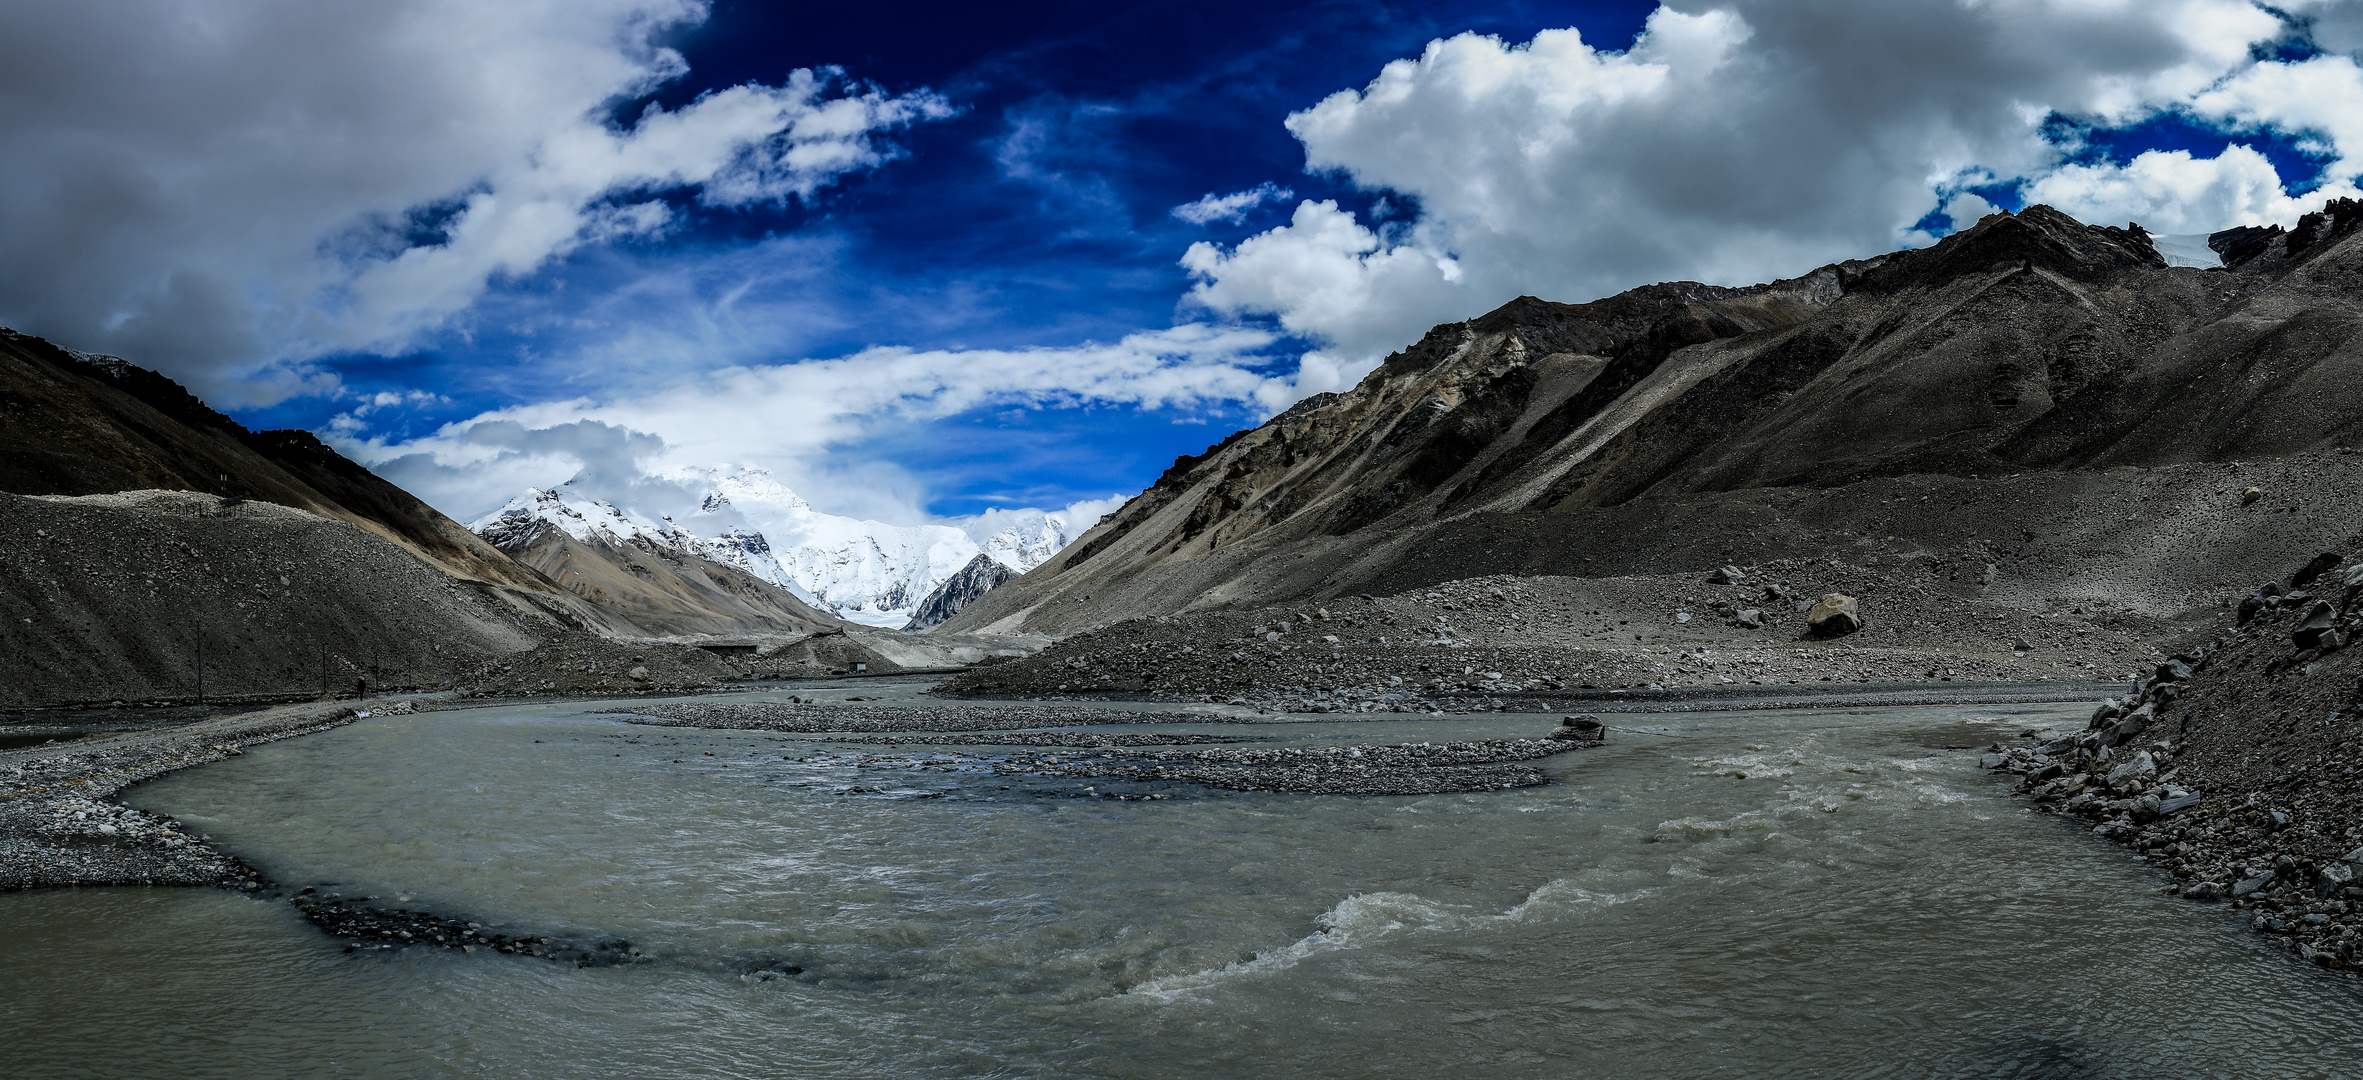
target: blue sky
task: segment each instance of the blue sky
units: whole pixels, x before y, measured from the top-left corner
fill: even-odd
[[[675,192],[693,222],[658,244],[583,251],[489,297],[471,335],[404,355],[325,358],[343,386],[360,395],[428,388],[449,398],[391,416],[375,431],[406,437],[501,406],[548,396],[551,366],[514,360],[540,337],[503,330],[581,297],[631,288],[660,264],[686,267],[760,259],[776,275],[757,290],[810,308],[768,359],[843,356],[877,345],[956,349],[1070,345],[1172,324],[1189,281],[1177,258],[1195,240],[1235,241],[1284,219],[1289,204],[1259,206],[1237,222],[1191,225],[1169,211],[1203,196],[1278,182],[1305,198],[1338,198],[1362,208],[1384,196],[1303,171],[1304,150],[1281,124],[1285,116],[1441,36],[1472,30],[1522,39],[1546,27],[1581,26],[1594,41],[1628,43],[1654,3],[1401,5],[1354,3],[1037,4],[1020,11],[968,4],[882,8],[732,2],[716,4],[709,22],[671,37],[688,62],[689,76],[613,110],[625,122],[651,103],[677,109],[709,90],[832,65],[894,94],[930,88],[952,101],[960,115],[894,134],[903,156],[883,168],[844,179],[811,204],[702,212]],[[918,426],[890,425],[845,452],[896,465],[925,483],[926,511],[958,516],[992,505],[1055,505],[1140,489],[1170,462],[1262,417],[1252,401],[1159,409],[1117,404],[979,409]],[[237,413],[249,425],[319,427],[347,406],[342,400],[305,397]],[[803,241],[750,257],[749,246],[780,236]],[[1281,342],[1272,362],[1282,365],[1309,343]],[[724,270],[716,290],[741,280]]]
[[[165,369],[252,426],[309,428],[458,516],[577,473],[658,478],[725,462],[769,466],[825,509],[906,520],[1135,492],[1171,462],[1307,393],[1342,388],[1432,323],[1474,316],[1523,292],[1571,302],[1670,277],[1746,283],[1932,239],[1982,213],[2045,200],[2086,218],[2180,234],[2283,219],[2353,190],[2363,117],[2353,6],[2341,3],[1869,0],[1558,4],[1203,3],[843,8],[724,0],[335,4],[224,0],[199,38],[68,12],[0,14],[0,27],[66,69],[0,75],[0,152],[49,164],[0,196],[0,256],[42,272],[0,270],[0,322]]]

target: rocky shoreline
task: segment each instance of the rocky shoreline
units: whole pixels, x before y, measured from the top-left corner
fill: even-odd
[[[2239,625],[2164,662],[2129,686],[2124,697],[2102,701],[2080,733],[2028,732],[2018,745],[1993,745],[1982,764],[2022,776],[2016,789],[2043,811],[2089,823],[2094,836],[2125,845],[2170,876],[2164,888],[2192,901],[2227,904],[2248,914],[2249,927],[2301,960],[2336,969],[2363,963],[2363,796],[2353,779],[2363,770],[2363,658],[2344,646],[2363,631],[2363,565],[2332,576],[2343,560],[2327,553],[2285,580],[2267,583],[2237,601]]]
[[[185,725],[0,752],[0,890],[83,885],[207,885],[256,890],[266,885],[259,873],[188,832],[177,821],[120,805],[112,797],[133,784],[180,769],[237,756],[248,746],[307,734],[351,723],[357,710],[344,706],[311,705],[200,719]]]
[[[333,729],[376,713],[397,714],[415,711],[415,702],[404,700],[354,706],[322,703],[230,714],[178,710],[173,725],[0,751],[0,891],[91,886],[192,886],[225,888],[265,898],[282,895],[320,930],[348,941],[347,952],[421,945],[532,956],[586,967],[635,962],[643,957],[626,942],[604,940],[578,942],[528,934],[504,934],[471,922],[414,910],[371,906],[372,897],[347,898],[311,887],[290,891],[171,818],[124,806],[114,798],[134,784],[182,769],[239,756],[246,747]]]

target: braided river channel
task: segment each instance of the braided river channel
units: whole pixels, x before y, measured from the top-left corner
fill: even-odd
[[[772,732],[645,727],[576,701],[376,717],[134,787],[126,802],[177,818],[278,883],[262,893],[140,887],[0,894],[0,1076],[143,1077],[2291,1077],[2363,1075],[2363,995],[2354,976],[2306,968],[2263,946],[2228,910],[2159,894],[2162,874],[2069,824],[2027,810],[1969,749],[2037,727],[2081,725],[2086,705],[1611,715],[1608,744],[1539,760],[1547,786],[1426,797],[1269,794],[996,773],[978,763],[1010,747],[854,745]],[[355,950],[307,922],[286,896],[303,887],[565,941],[630,941],[631,962],[600,966],[427,946]],[[1307,745],[1540,736],[1557,716],[1495,716],[1122,726],[1121,730]],[[824,693],[918,703],[916,683]]]

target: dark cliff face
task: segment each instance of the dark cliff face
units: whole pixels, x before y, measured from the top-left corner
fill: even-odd
[[[993,589],[1019,576],[1016,572],[981,552],[959,571],[941,583],[917,605],[912,619],[904,627],[904,631],[919,631],[943,623]]]
[[[249,431],[162,375],[112,357],[79,357],[41,339],[0,329],[0,491],[26,495],[90,495],[138,489],[183,490],[291,506],[360,526],[463,578],[545,591],[551,586],[412,495],[337,453],[306,431]]]
[[[1438,563],[1431,541],[1594,530],[1605,517],[1647,526],[1650,506],[1776,491],[1823,491],[1885,478],[1929,475],[1997,483],[2010,476],[2276,457],[2355,444],[2363,430],[2363,292],[2363,206],[2329,208],[2287,233],[2255,229],[2219,235],[2217,247],[2244,255],[2230,270],[2169,268],[2139,227],[2090,226],[2042,206],[1991,217],[1931,247],[1821,268],[1800,278],[1745,288],[1663,283],[1583,305],[1521,297],[1478,319],[1440,326],[1386,361],[1350,392],[1310,400],[1175,467],[1055,561],[978,601],[950,625],[1059,632],[1135,615],[1203,606],[1268,603],[1496,570],[1578,574],[1588,567],[1539,561],[1486,568]]]

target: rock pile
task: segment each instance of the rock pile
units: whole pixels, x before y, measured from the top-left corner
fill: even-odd
[[[2210,642],[2171,657],[2131,684],[2125,697],[2101,702],[2083,731],[2029,733],[2029,745],[1992,747],[1983,764],[2023,776],[2017,789],[2049,811],[2091,822],[2094,835],[2128,845],[2172,875],[2171,889],[2194,901],[2230,903],[2299,958],[2331,968],[2357,964],[2363,940],[2363,795],[2353,780],[2363,768],[2363,704],[2356,699],[2363,659],[2343,647],[2362,629],[2363,566],[2332,576],[2341,559],[2326,554],[2284,582],[2268,582],[2237,602],[2237,624]]]

